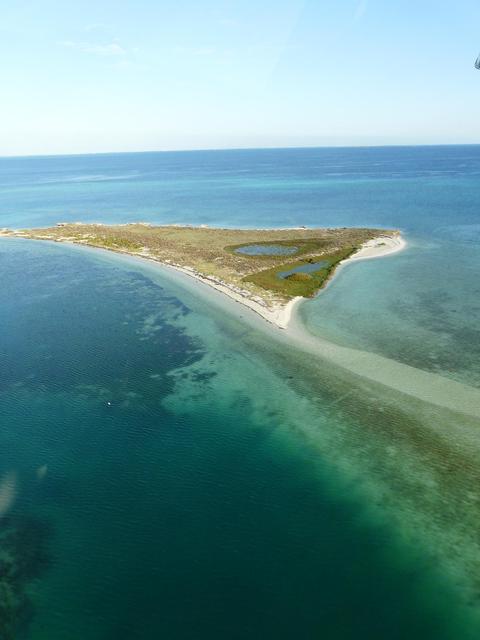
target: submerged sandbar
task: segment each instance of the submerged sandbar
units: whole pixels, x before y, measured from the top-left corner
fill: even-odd
[[[367,228],[228,229],[171,225],[163,226],[140,223],[113,225],[73,223],[59,223],[54,227],[11,231],[5,228],[0,235],[79,244],[135,255],[173,267],[201,280],[252,309],[269,321],[283,328],[287,326],[293,306],[303,298],[314,296],[326,283],[339,265],[350,259],[369,258],[403,249],[404,242],[398,231]]]

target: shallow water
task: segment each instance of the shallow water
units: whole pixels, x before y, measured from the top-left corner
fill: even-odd
[[[0,225],[42,224],[49,220],[85,218],[86,202],[95,203],[97,220],[120,220],[137,201],[136,215],[158,221],[176,221],[253,225],[348,224],[400,226],[407,231],[409,250],[389,258],[355,263],[342,269],[325,292],[299,309],[310,330],[330,339],[317,351],[276,335],[238,306],[178,275],[109,254],[18,240],[0,241],[0,332],[0,505],[10,503],[8,517],[0,521],[0,552],[7,552],[19,568],[13,585],[20,637],[32,639],[157,638],[474,638],[478,637],[480,496],[478,422],[474,398],[480,381],[475,321],[478,254],[480,151],[475,147],[435,149],[337,150],[105,156],[88,158],[1,160]],[[342,178],[330,176],[334,164],[344,166]],[[0,625],[8,615],[0,600]],[[222,193],[229,184],[230,207]]]

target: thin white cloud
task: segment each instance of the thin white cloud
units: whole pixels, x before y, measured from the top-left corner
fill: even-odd
[[[86,42],[62,41],[60,44],[64,47],[77,50],[86,53],[100,56],[109,57],[124,56],[128,53],[126,49],[117,43],[113,42],[104,44],[98,44]]]

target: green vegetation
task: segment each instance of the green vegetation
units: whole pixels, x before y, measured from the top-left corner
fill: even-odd
[[[142,245],[138,242],[119,236],[114,236],[100,235],[93,239],[90,244],[104,248],[115,250],[123,250],[129,252],[134,252],[142,250]]]
[[[2,231],[4,235],[82,244],[138,255],[165,263],[192,269],[204,276],[218,280],[242,290],[244,295],[261,297],[267,304],[283,302],[297,296],[311,297],[322,287],[331,275],[339,261],[347,257],[365,242],[379,235],[389,234],[384,230],[363,228],[267,229],[221,229],[205,227],[175,226],[156,226],[144,223],[113,225],[72,223],[59,223],[56,227],[15,231]],[[253,244],[297,247],[295,254],[272,255],[255,255],[236,253],[237,249]],[[316,272],[293,274],[286,278],[279,278],[278,273],[304,264],[327,261],[327,265]]]
[[[290,275],[286,276],[286,279],[290,281],[302,282],[311,281],[313,276],[308,273],[297,272]]]
[[[245,281],[253,283],[267,290],[274,291],[284,296],[289,298],[297,296],[308,297],[312,297],[326,282],[333,272],[338,263],[347,258],[356,251],[356,247],[351,246],[335,252],[310,257],[308,260],[303,260],[280,264],[272,268],[255,273],[246,277]],[[283,271],[287,268],[290,269],[302,266],[316,261],[327,261],[329,264],[315,272],[308,273],[296,272],[284,278],[279,277],[278,273]]]

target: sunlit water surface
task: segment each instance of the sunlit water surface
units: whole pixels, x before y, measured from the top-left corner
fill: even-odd
[[[39,639],[188,638],[477,638],[480,482],[477,449],[478,420],[461,411],[451,411],[354,374],[334,362],[300,352],[242,317],[242,312],[157,269],[112,256],[60,246],[16,240],[0,241],[0,510],[0,637]],[[210,152],[0,160],[0,226],[38,226],[64,220],[181,222],[238,226],[348,225],[401,227],[410,249],[394,257],[348,265],[321,296],[303,305],[300,313],[309,331],[338,344],[372,353],[474,387],[480,387],[478,311],[479,301],[480,147]]]

